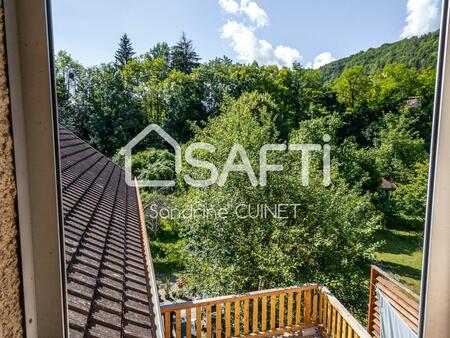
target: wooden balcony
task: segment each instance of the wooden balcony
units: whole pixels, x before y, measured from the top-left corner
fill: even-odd
[[[376,266],[372,266],[371,272],[369,302],[368,325],[368,331],[372,337],[377,338],[381,337],[381,319],[379,301],[376,291],[377,287],[380,290],[404,322],[417,334],[419,326],[419,296],[415,294],[404,286],[392,278],[385,272]]]
[[[309,284],[303,286],[259,291],[246,294],[220,297],[161,306],[161,313],[164,321],[165,331],[165,338],[203,338],[267,336],[316,337],[351,338],[370,338],[369,334],[358,322],[328,290],[315,284]]]

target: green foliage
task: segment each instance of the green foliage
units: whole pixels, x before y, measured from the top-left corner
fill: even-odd
[[[338,101],[343,105],[340,110],[344,112],[343,117],[345,127],[341,129],[340,134],[342,138],[351,136],[356,138],[357,142],[362,145],[372,145],[380,130],[385,127],[383,120],[385,115],[391,113],[396,116],[400,116],[403,121],[408,124],[407,129],[417,133],[428,145],[431,131],[431,120],[435,71],[431,69],[425,69],[418,71],[401,64],[391,64],[377,70],[371,75],[365,75],[361,66],[344,70],[340,77],[333,83],[333,87],[336,92]]]
[[[153,149],[150,149],[140,152],[133,156],[133,161],[132,165],[133,169],[133,172],[136,172],[137,179],[150,180],[167,180],[174,179],[175,175],[174,166],[175,159],[173,154],[166,150]]]
[[[111,64],[104,64],[100,66],[85,69],[64,52],[59,52],[56,58],[56,87],[58,98],[58,112],[61,124],[75,133],[107,156],[112,156],[119,149],[125,145],[146,126],[146,118],[136,98],[130,90],[121,71]]]
[[[423,220],[425,213],[426,206],[427,188],[429,165],[429,160],[424,160],[426,161],[416,163],[404,183],[399,183],[397,189],[392,194],[392,200],[394,212],[394,215],[399,223],[399,225],[409,225],[419,229],[423,226]]]
[[[439,30],[419,37],[413,37],[389,44],[385,44],[377,48],[371,48],[367,51],[363,51],[351,56],[337,60],[321,67],[320,71],[324,80],[331,81],[339,77],[343,70],[353,68],[357,66],[362,66],[366,74],[370,74],[387,65],[396,63],[403,64],[410,68],[422,69],[436,66],[439,38]]]
[[[375,147],[369,150],[368,154],[373,160],[373,168],[379,178],[383,177],[401,187],[405,184],[409,184],[411,180],[411,174],[417,164],[425,161],[428,157],[425,146],[424,141],[408,128],[407,122],[403,116],[396,116],[391,113],[384,116],[384,128],[382,128],[375,143]],[[417,221],[423,225],[424,217],[424,207],[417,210],[412,215],[420,217],[415,219],[413,217],[408,220],[401,216],[405,212],[400,209],[402,204],[394,201],[393,197],[398,195],[396,191],[385,191],[379,186],[374,192],[373,199],[374,203],[382,213],[384,218],[384,224],[388,227],[393,227],[401,225],[413,227],[417,225]]]
[[[350,109],[354,109],[361,105],[365,104],[370,98],[372,90],[372,85],[369,77],[365,75],[361,66],[356,67],[351,69],[344,70],[340,77],[336,81],[334,84],[334,88],[337,94],[337,98],[339,102],[344,104]]]
[[[175,178],[175,172],[174,168],[175,158],[173,154],[167,150],[150,148],[134,154],[133,153],[131,165],[132,169],[132,173],[137,179],[146,180],[170,180]],[[112,159],[115,163],[124,168],[124,156],[117,152]]]
[[[372,77],[374,91],[373,96],[373,109],[377,111],[385,113],[398,111],[407,103],[407,99],[418,95],[417,90],[419,86],[417,78],[418,78],[418,72],[414,69],[408,68],[402,64],[391,64],[377,70]]]
[[[148,56],[152,59],[156,59],[159,58],[164,59],[169,65],[171,58],[171,50],[169,46],[166,42],[162,42],[158,43],[152,48],[151,49]]]
[[[152,59],[146,58],[142,60],[133,60],[127,64],[123,70],[124,77],[127,84],[131,89],[134,95],[138,100],[142,110],[145,112],[148,122],[161,123],[164,119],[166,113],[164,103],[162,84],[169,75],[170,71],[169,65],[166,59],[157,57],[159,58]]]
[[[177,70],[173,70],[165,81],[161,85],[161,96],[163,100],[164,119],[162,123],[163,128],[167,132],[179,142],[183,143],[189,140],[191,135],[190,123],[197,121],[205,121],[206,117],[201,99],[200,84],[195,77]]]
[[[343,141],[338,147],[336,146],[332,147],[333,156],[332,161],[332,165],[338,173],[339,176],[343,178],[352,189],[362,194],[367,193],[371,195],[378,191],[381,183],[380,175],[375,164],[375,158],[373,150],[359,147],[352,137]]]
[[[238,173],[230,174],[224,187],[212,186],[206,189],[191,188],[178,202],[187,209],[191,205],[203,205],[216,210],[224,207],[231,215],[225,218],[199,217],[182,221],[183,232],[189,257],[188,276],[197,293],[212,295],[241,292],[278,286],[285,286],[314,281],[328,285],[340,296],[345,295],[345,302],[361,309],[365,306],[366,277],[364,268],[371,260],[375,246],[371,237],[378,221],[378,216],[368,197],[355,194],[341,179],[328,188],[320,186],[321,176],[316,172],[312,175],[315,182],[306,188],[300,185],[300,167],[298,157],[285,154],[272,159],[291,169],[283,174],[269,176],[270,185],[264,188],[251,188],[246,174]],[[259,149],[263,144],[276,142],[278,135],[273,117],[276,107],[267,95],[253,93],[244,95],[235,102],[231,103],[220,116],[210,120],[206,128],[199,132],[194,139],[210,142],[217,147],[217,151],[209,156],[208,160],[219,165],[225,161],[232,143],[241,143],[245,149],[254,168],[258,168]],[[246,204],[255,208],[261,204],[272,206],[279,203],[294,203],[299,205],[295,218],[292,209],[286,219],[270,217],[264,219],[252,218],[239,219],[232,214],[238,205]]]
[[[108,156],[112,156],[117,150],[125,145],[146,126],[145,116],[141,110],[136,99],[128,89],[125,84],[122,72],[111,65],[101,65],[87,70],[87,76],[89,79],[86,84],[83,92],[80,96],[85,118],[84,124],[87,131],[86,139],[97,149]]]
[[[417,77],[417,83],[418,87],[415,94],[419,103],[417,107],[403,107],[403,113],[405,118],[411,121],[410,127],[413,131],[417,132],[420,137],[425,140],[428,149],[430,141],[432,122],[431,116],[433,111],[436,77],[436,68],[428,68],[422,70]]]
[[[384,119],[386,127],[381,130],[378,142],[380,144],[374,150],[376,159],[375,164],[381,176],[389,179],[395,182],[402,182],[408,179],[410,171],[418,161],[423,161],[428,157],[425,150],[424,141],[405,128],[405,122],[401,117],[399,118],[391,114],[387,114]]]
[[[55,60],[55,74],[56,90],[58,105],[58,110],[59,120],[62,125],[70,130],[74,131],[78,135],[83,138],[86,134],[86,130],[82,127],[84,119],[83,112],[78,106],[76,102],[80,87],[83,86],[85,75],[85,70],[82,65],[75,61],[66,51],[61,51],[57,53]]]
[[[234,87],[231,78],[232,66],[233,64],[231,60],[227,58],[215,59],[201,65],[194,70],[192,76],[201,85],[199,89],[201,92],[203,107],[207,116],[215,116],[220,114],[220,109],[226,97],[231,95],[232,89]]]

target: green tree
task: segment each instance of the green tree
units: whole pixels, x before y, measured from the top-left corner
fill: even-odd
[[[375,147],[370,150],[371,154],[375,160],[374,164],[375,172],[378,173],[380,184],[382,177],[400,186],[409,182],[411,175],[417,163],[425,161],[428,157],[424,141],[408,128],[408,123],[403,116],[396,116],[391,113],[384,117],[384,126],[379,133],[379,137],[375,142]],[[397,203],[397,205],[392,201],[392,197],[395,193],[384,190],[379,186],[373,197],[374,203],[383,214],[384,218],[384,222],[387,227],[395,226],[399,225],[399,220],[397,216],[403,214],[405,210],[401,211],[402,204]]]
[[[416,90],[417,105],[411,105],[403,108],[405,117],[412,122],[411,128],[418,133],[421,138],[424,139],[428,150],[430,143],[432,122],[432,118],[434,106],[434,100],[436,77],[436,68],[427,68],[421,70],[417,79],[418,83],[418,87]]]
[[[425,147],[424,141],[416,134],[411,132],[407,127],[407,123],[402,116],[398,117],[391,113],[384,117],[385,126],[381,131],[374,150],[376,158],[375,164],[380,175],[394,182],[403,182],[407,180],[410,172],[414,167],[417,162],[425,160],[428,156]]]
[[[229,67],[230,78],[228,87],[228,91],[231,96],[236,99],[240,97],[243,93],[255,91],[270,94],[272,98],[276,103],[279,110],[276,114],[276,123],[282,139],[286,140],[291,130],[297,127],[299,122],[310,117],[317,117],[323,115],[324,111],[336,109],[336,100],[329,87],[322,84],[319,72],[314,70],[306,69],[296,66],[292,69],[284,68],[280,69],[275,66],[260,66],[256,63],[249,65],[234,64]]]
[[[231,74],[232,60],[226,58],[217,58],[206,63],[202,64],[193,71],[192,75],[198,82],[202,84],[201,89],[202,100],[207,116],[216,116],[220,114],[221,106],[225,100],[226,97],[231,95],[231,90],[233,86],[231,79]]]
[[[369,264],[374,248],[372,235],[378,221],[378,217],[368,197],[355,194],[342,180],[336,180],[331,187],[326,188],[321,185],[321,173],[315,170],[311,175],[312,185],[303,188],[300,182],[300,163],[299,156],[281,152],[269,157],[269,161],[284,164],[286,170],[269,176],[267,187],[252,187],[246,173],[233,173],[229,175],[225,185],[221,187],[214,185],[207,188],[190,188],[180,198],[180,204],[186,208],[199,205],[215,210],[226,209],[229,215],[219,219],[203,215],[181,221],[188,256],[188,274],[191,285],[197,294],[217,295],[293,285],[309,282],[319,282],[329,286],[351,308],[366,312],[367,278],[364,268]],[[213,118],[203,130],[199,130],[193,141],[209,142],[217,147],[214,153],[197,155],[214,163],[220,168],[228,157],[228,152],[234,143],[242,144],[255,171],[259,169],[259,150],[262,145],[277,142],[279,134],[273,117],[278,108],[267,94],[247,93],[234,102],[230,102],[220,116]],[[286,214],[286,218],[267,217],[239,218],[234,213],[239,204],[255,208],[259,205],[273,206],[280,203],[299,204],[295,215],[292,208]]]
[[[171,52],[171,64],[172,68],[186,73],[190,73],[193,69],[199,65],[200,56],[196,52],[193,46],[192,40],[188,40],[185,33],[183,32],[181,37],[175,46],[172,47]]]
[[[341,137],[344,139],[348,137],[353,136],[358,144],[364,145],[368,143],[366,129],[371,127],[371,124],[375,122],[379,118],[379,114],[376,110],[372,109],[371,105],[373,94],[373,85],[372,78],[364,74],[363,69],[360,65],[354,68],[344,70],[340,77],[333,83],[333,88],[336,92],[338,102],[344,105],[344,109],[340,109],[343,113],[343,118],[345,126],[341,131]]]
[[[165,117],[165,110],[163,92],[163,84],[170,74],[170,68],[166,59],[158,57],[154,59],[145,58],[141,60],[134,59],[124,67],[123,72],[127,85],[131,87],[130,89],[139,102],[144,112],[146,113],[148,122],[158,123],[162,123]]]
[[[84,112],[78,105],[79,100],[78,99],[83,88],[86,72],[82,65],[76,61],[65,51],[59,51],[56,56],[55,61],[55,74],[56,90],[58,105],[58,112],[59,122],[64,126],[81,137],[86,137],[86,130],[84,127],[84,123],[85,119]]]
[[[135,53],[132,46],[131,41],[127,35],[128,34],[123,34],[120,39],[119,43],[119,47],[115,53],[115,63],[116,67],[121,68],[123,68],[133,57]]]
[[[363,69],[360,65],[356,67],[351,69],[344,70],[340,77],[336,81],[334,84],[334,88],[337,94],[338,101],[346,105],[347,108],[354,109],[359,105],[365,104],[370,97],[372,90],[372,85],[370,80],[368,76],[364,74]]]
[[[353,190],[358,192],[361,194],[368,194],[372,196],[379,190],[381,181],[380,174],[375,163],[375,155],[372,148],[361,147],[355,142],[355,138],[347,138],[340,144],[332,148],[332,167],[335,168],[340,178],[346,181],[346,182]]]
[[[140,60],[134,60],[125,67],[123,73],[128,84],[132,87],[133,97],[139,102],[142,109],[146,114],[148,123],[158,123],[171,135],[179,142],[186,142],[191,136],[191,125],[201,121],[205,121],[207,117],[206,107],[205,102],[202,96],[205,92],[203,83],[197,72],[193,73],[185,73],[174,69],[170,71],[169,67],[165,59],[161,58],[157,58],[152,60],[148,59]]]
[[[86,120],[85,124],[88,132],[86,138],[88,142],[101,152],[108,156],[112,156],[119,149],[125,145],[146,126],[146,117],[132,93],[127,90],[122,72],[110,64],[89,69],[87,73],[88,80],[85,91],[80,99],[84,106]]]
[[[393,213],[399,223],[398,225],[406,225],[411,227],[420,229],[424,225],[424,220],[426,207],[427,189],[429,165],[429,161],[427,160],[416,163],[407,180],[403,183],[398,183],[397,188],[392,194]]]
[[[341,117],[336,113],[319,117],[315,118],[307,119],[301,122],[300,123],[298,129],[294,130],[290,135],[290,143],[298,143],[302,144],[313,143],[317,144],[319,143],[323,143],[323,135],[330,135],[330,143],[335,145],[340,143],[338,137],[339,129],[343,126],[343,122]]]
[[[374,86],[374,93],[371,104],[375,107],[373,109],[380,113],[399,112],[404,105],[407,104],[407,99],[417,95],[418,81],[417,82],[418,75],[416,69],[408,68],[402,64],[390,64],[376,71],[371,78]]]
[[[163,58],[169,65],[171,61],[171,50],[169,46],[166,42],[159,42],[161,43],[157,43],[150,51],[149,54],[152,59]]]
[[[132,173],[137,179],[146,180],[171,180],[175,178],[175,156],[167,150],[163,149],[150,148],[145,150],[138,152],[132,156]],[[113,161],[120,166],[124,168],[124,156],[118,151],[113,157]]]
[[[177,70],[173,70],[168,77],[162,84],[161,96],[163,100],[164,117],[163,124],[163,128],[173,137],[179,142],[183,143],[189,140],[192,135],[191,126],[194,123],[207,120],[203,105],[201,101],[201,84],[190,74],[183,73]]]

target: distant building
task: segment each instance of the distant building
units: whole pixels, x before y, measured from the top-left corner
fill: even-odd
[[[382,180],[381,186],[384,190],[391,191],[395,190],[397,188],[395,183],[383,177]]]
[[[420,107],[422,104],[422,98],[419,96],[412,96],[406,99],[406,104],[407,108],[411,109],[415,109],[420,108]]]

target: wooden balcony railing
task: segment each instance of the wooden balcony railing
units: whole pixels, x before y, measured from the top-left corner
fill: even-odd
[[[376,293],[376,289],[379,289],[406,324],[416,333],[418,333],[419,321],[419,296],[392,278],[385,272],[376,266],[372,266],[371,273],[369,301],[368,328],[371,337],[378,338],[381,336],[381,323],[379,303],[378,297]]]
[[[161,306],[161,313],[164,320],[165,332],[165,338],[180,338],[184,337],[209,338],[260,336],[271,336],[288,333],[304,336],[343,338],[368,338],[369,336],[365,330],[337,300],[326,289],[314,284],[310,284],[299,287],[294,287],[253,292],[242,295],[227,296]]]
[[[323,328],[323,337],[342,338],[370,338],[370,336],[366,330],[334,296],[324,287],[320,287],[319,318],[319,322]]]

